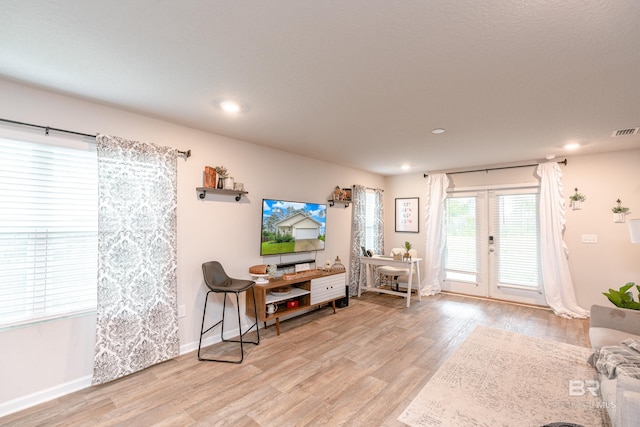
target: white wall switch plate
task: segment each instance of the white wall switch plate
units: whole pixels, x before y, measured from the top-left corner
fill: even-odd
[[[582,243],[591,244],[597,244],[598,242],[598,236],[595,234],[582,234],[581,237],[581,241]]]
[[[179,305],[178,308],[178,316],[179,318],[183,318],[186,317],[186,306],[184,305]]]

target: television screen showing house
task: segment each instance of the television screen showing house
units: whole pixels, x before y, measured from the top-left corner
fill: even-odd
[[[325,246],[326,216],[326,205],[311,203],[264,199],[262,213],[261,255],[273,255],[289,253],[324,250]]]

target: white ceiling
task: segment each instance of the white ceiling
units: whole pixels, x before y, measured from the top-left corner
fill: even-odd
[[[267,1],[161,0],[50,0],[46,1],[0,0],[0,77],[73,95],[235,138],[384,175],[401,174],[400,166],[407,162],[417,172],[545,158],[546,154],[567,155],[562,145],[573,139],[585,144],[581,154],[640,147],[640,135],[611,138],[613,130],[640,126],[640,1],[636,0],[271,0]],[[215,103],[228,97],[240,101],[246,110],[235,116],[226,115]],[[444,135],[433,135],[430,130],[440,127],[447,129]]]

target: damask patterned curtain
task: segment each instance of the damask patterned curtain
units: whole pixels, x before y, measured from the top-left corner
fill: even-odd
[[[176,150],[151,144],[124,140],[113,136],[97,135],[97,144],[99,179],[98,254],[98,291],[96,337],[93,383],[98,384],[114,380],[179,355],[177,308],[177,252],[176,241],[177,182]]]
[[[354,185],[352,189],[352,232],[351,239],[349,279],[349,296],[357,295],[357,288],[360,275],[361,266],[360,261],[361,249],[363,246],[377,254],[383,253],[384,247],[384,220],[383,197],[382,189],[375,189],[367,198],[367,190],[364,186]],[[373,247],[367,247],[366,243],[367,229],[367,204],[370,203],[369,212],[373,212],[373,216],[369,218],[370,226],[369,231],[373,240]]]

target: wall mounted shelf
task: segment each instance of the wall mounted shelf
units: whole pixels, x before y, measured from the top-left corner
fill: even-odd
[[[225,195],[235,195],[235,200],[240,201],[243,195],[248,194],[246,191],[230,190],[221,189],[205,187],[197,187],[196,190],[200,199],[205,199],[207,193]]]

